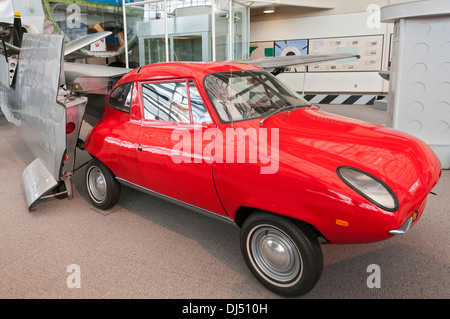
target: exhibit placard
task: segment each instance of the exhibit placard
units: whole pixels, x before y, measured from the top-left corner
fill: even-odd
[[[382,67],[383,45],[384,35],[374,35],[372,36],[342,37],[336,38],[311,39],[309,42],[309,54],[330,54],[344,52],[348,52],[360,56],[360,59],[354,58],[319,63],[309,66],[308,72],[327,72],[360,71],[380,71]]]

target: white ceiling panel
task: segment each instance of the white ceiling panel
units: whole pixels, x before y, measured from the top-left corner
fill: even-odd
[[[259,0],[247,1],[236,1],[249,5],[253,8],[254,7],[277,6],[294,6],[305,7],[316,8],[331,9],[336,7],[336,0]]]

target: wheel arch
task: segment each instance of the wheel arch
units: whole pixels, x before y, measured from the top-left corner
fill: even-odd
[[[297,225],[305,225],[311,229],[317,237],[320,242],[328,242],[325,236],[313,225],[305,221],[276,213],[252,207],[244,206],[240,206],[237,211],[234,220],[237,226],[241,228],[247,218],[251,215],[258,212],[271,214],[280,216],[285,218]]]
[[[117,175],[113,170],[108,163],[106,163],[99,158],[99,157],[94,155],[88,151],[87,152],[91,158],[91,159],[86,162],[83,166],[87,165],[90,161],[95,160],[96,160],[108,168],[111,173],[114,177],[117,177]]]

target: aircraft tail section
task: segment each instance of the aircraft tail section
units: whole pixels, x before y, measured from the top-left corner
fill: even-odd
[[[64,51],[64,44],[63,37],[59,35],[31,34],[23,34],[14,84],[10,86],[9,75],[9,66],[5,59],[0,58],[0,107],[7,120],[17,126],[20,133],[31,151],[36,158],[25,170],[23,174],[23,181],[29,210],[36,205],[39,199],[46,199],[61,191],[71,198],[71,177],[73,170],[76,143],[87,100],[85,97],[70,97],[58,96],[60,85],[64,83],[62,70]],[[71,131],[65,131],[69,126]]]

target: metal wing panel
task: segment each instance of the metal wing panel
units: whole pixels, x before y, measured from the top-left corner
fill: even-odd
[[[108,78],[117,80],[121,77],[133,69],[95,65],[90,65],[86,64],[65,62],[64,65],[64,70],[66,82],[68,85],[72,85],[78,78],[101,78],[105,79]]]
[[[121,77],[133,69],[130,69],[115,67],[96,65],[88,64],[76,63],[64,62],[64,71],[66,78],[67,83],[72,83],[76,79],[80,77]]]
[[[112,32],[108,31],[103,31],[105,32],[101,32],[87,35],[74,40],[66,44],[64,54],[66,56],[87,46],[112,34]]]
[[[30,208],[38,198],[46,192],[50,191],[60,179],[60,173],[63,157],[66,151],[66,110],[64,105],[57,102],[57,98],[60,81],[63,46],[63,37],[59,35],[50,35],[24,34],[15,81],[11,87],[5,77],[8,73],[8,65],[4,58],[0,59],[0,74],[1,108],[8,121],[17,126],[18,130],[36,159],[24,172],[23,179],[28,204]]]
[[[24,35],[18,68],[16,87],[10,92],[15,94],[15,109],[11,109],[11,115],[19,124],[20,130],[34,155],[42,160],[54,178],[59,181],[60,166],[65,150],[65,106],[57,102],[57,98],[60,80],[63,40],[62,36],[48,35],[41,35],[30,37]]]
[[[274,57],[255,59],[236,61],[250,64],[266,69],[271,70],[275,69],[286,68],[290,66],[301,65],[305,65],[322,62],[342,59],[353,58],[358,58],[360,57],[350,53],[337,53],[333,54],[307,55],[294,56]]]
[[[41,197],[44,194],[58,185],[58,183],[48,170],[39,157],[35,159],[35,160],[26,167],[22,174],[22,178],[26,200],[30,209]]]

